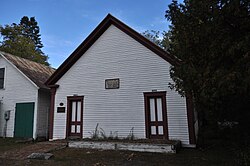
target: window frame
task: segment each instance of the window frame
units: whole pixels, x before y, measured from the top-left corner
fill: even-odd
[[[4,69],[3,76],[3,84],[2,89],[0,86],[0,90],[4,90],[5,89],[6,75],[6,66],[0,66],[0,70],[3,69]]]

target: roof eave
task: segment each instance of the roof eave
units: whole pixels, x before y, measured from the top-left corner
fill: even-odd
[[[110,14],[108,14],[104,19],[90,34],[76,49],[59,67],[45,83],[47,86],[55,84],[63,75],[63,74],[67,72],[70,68],[92,45],[108,28],[110,25],[114,25],[128,35],[155,53],[168,62],[173,65],[177,65],[178,64],[178,60],[172,56],[155,44],[134,30]]]
[[[40,89],[40,87],[38,86],[28,77],[20,70],[12,63],[0,52],[0,55],[13,67],[20,73],[34,86],[36,87],[34,88]]]

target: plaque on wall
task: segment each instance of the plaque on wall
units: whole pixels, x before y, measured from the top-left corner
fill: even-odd
[[[57,113],[65,113],[65,107],[57,107]]]
[[[119,89],[119,78],[115,79],[106,79],[105,82],[105,89]]]

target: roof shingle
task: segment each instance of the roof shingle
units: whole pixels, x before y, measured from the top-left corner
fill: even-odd
[[[44,84],[50,76],[54,73],[55,69],[52,68],[39,63],[28,60],[17,56],[12,55],[8,53],[2,52],[0,52],[0,53],[14,65],[24,74],[40,88],[44,88],[47,89],[49,88]]]

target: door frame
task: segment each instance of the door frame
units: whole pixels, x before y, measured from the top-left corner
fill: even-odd
[[[163,114],[162,112],[163,119],[163,139],[167,139],[167,140],[169,139],[168,130],[167,112],[166,99],[166,91],[161,91],[157,92],[144,92],[144,99],[145,117],[145,122],[146,138],[151,139],[162,139],[162,138],[155,138],[157,137],[152,138],[150,134],[151,133],[150,130],[150,109],[149,100],[150,98],[161,97],[162,99],[162,108]]]
[[[67,118],[66,133],[66,138],[69,138],[70,134],[70,128],[68,127],[72,127],[70,125],[71,116],[70,116],[71,114],[70,113],[72,105],[71,104],[72,101],[80,101],[81,103],[81,116],[80,121],[81,119],[80,128],[80,138],[82,138],[83,134],[83,104],[84,96],[67,96]]]

